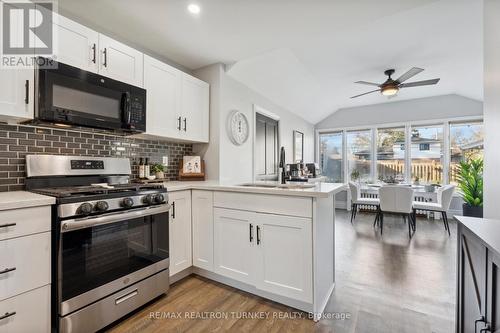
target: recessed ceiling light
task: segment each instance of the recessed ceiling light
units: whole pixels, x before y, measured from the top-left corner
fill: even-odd
[[[193,4],[189,4],[187,8],[190,13],[193,14],[197,15],[198,14],[201,12],[201,9],[199,5],[192,3]]]

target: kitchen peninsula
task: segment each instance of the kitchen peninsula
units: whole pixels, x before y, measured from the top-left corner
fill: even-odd
[[[194,273],[237,288],[313,314],[318,321],[335,286],[335,194],[345,189],[345,184],[320,183],[309,185],[281,185],[271,182],[236,185],[225,185],[218,182],[205,181],[201,182],[164,182],[169,194],[169,201],[172,205],[170,229],[171,246],[170,261],[171,280],[175,281],[189,274]]]

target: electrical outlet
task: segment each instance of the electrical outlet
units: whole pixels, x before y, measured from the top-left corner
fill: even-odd
[[[168,166],[168,156],[163,156],[162,160],[162,164],[165,166]]]

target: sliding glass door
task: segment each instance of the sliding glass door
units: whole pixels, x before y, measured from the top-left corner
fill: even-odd
[[[328,182],[344,182],[344,174],[343,151],[343,132],[332,132],[334,133],[319,134],[319,163],[323,176],[327,176]]]
[[[397,128],[385,128],[377,130],[377,175],[379,180],[389,183],[397,181],[404,181],[405,177],[405,127],[399,127]]]
[[[347,160],[348,180],[354,180],[369,181],[371,174],[371,167],[372,153],[371,149],[372,141],[372,130],[361,130],[359,131],[350,131],[346,132]]]

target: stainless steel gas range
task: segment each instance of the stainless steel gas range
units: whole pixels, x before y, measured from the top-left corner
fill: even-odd
[[[94,332],[106,326],[165,292],[169,289],[169,205],[166,189],[159,185],[130,184],[129,179],[131,173],[130,160],[123,158],[107,158],[45,155],[28,155],[26,187],[30,191],[56,197],[56,204],[53,208],[53,270],[53,329],[62,332]],[[102,185],[111,181],[119,184]]]

